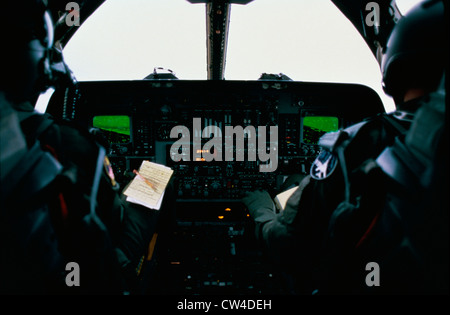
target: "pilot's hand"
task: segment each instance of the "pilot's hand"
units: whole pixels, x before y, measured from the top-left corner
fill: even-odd
[[[271,197],[267,191],[258,190],[251,192],[247,192],[245,197],[242,198],[242,202],[245,204],[249,211],[251,216],[254,218],[258,210],[266,209],[274,212],[275,206]]]

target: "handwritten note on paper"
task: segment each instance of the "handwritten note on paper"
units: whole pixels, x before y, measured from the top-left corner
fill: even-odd
[[[148,161],[143,161],[140,167],[138,175],[136,176],[128,186],[123,193],[127,196],[127,201],[145,206],[152,209],[159,210],[161,205],[165,190],[170,179],[173,173],[173,170],[166,166]]]

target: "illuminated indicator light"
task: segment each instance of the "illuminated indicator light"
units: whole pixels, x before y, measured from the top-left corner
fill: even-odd
[[[217,217],[219,218],[218,219],[222,220],[224,218],[225,217],[221,215]]]
[[[228,212],[232,210],[230,208],[226,208],[226,209],[224,210]]]
[[[248,214],[245,216],[250,217],[250,215]]]

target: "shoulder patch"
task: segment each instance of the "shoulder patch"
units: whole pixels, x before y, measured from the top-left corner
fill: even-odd
[[[332,153],[326,150],[322,150],[313,163],[311,167],[310,173],[311,177],[317,180],[322,180],[328,178],[334,171],[337,165],[338,158]]]
[[[105,156],[103,164],[104,166],[105,171],[109,178],[111,182],[112,186],[116,186],[115,176],[111,165],[109,160],[107,156]]]

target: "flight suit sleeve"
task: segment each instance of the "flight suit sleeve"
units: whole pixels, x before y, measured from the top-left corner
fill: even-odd
[[[0,93],[0,146],[0,178],[3,180],[8,173],[13,169],[25,154],[27,149],[25,138],[20,128],[19,120],[16,113],[11,106],[2,93]]]
[[[155,234],[159,234],[159,240],[164,234],[169,232],[175,223],[175,201],[172,181],[170,181],[166,188],[164,196],[160,210],[155,210],[126,201],[126,196],[122,193],[120,196],[120,201],[123,208],[123,215],[122,230],[118,240],[118,244],[116,250],[120,265],[126,272],[128,278],[132,281],[135,279],[138,266],[143,256],[147,257],[149,248],[150,241]]]
[[[275,253],[283,250],[284,246],[293,236],[293,224],[298,212],[298,208],[303,191],[310,181],[310,176],[306,176],[300,183],[297,189],[288,200],[285,209],[279,213],[275,213],[275,206],[269,194],[264,191],[258,191],[250,193],[242,200],[249,210],[251,216],[254,220],[256,225],[255,230],[257,239],[262,240],[265,244],[270,252]]]
[[[97,214],[103,223],[107,227],[111,242],[115,249],[119,264],[125,272],[126,278],[132,278],[133,271],[139,261],[141,256],[145,254],[148,243],[154,230],[154,226],[156,221],[154,212],[148,209],[131,204],[125,200],[124,196],[120,194],[120,187],[115,178],[113,169],[108,158],[104,157],[103,168],[97,195],[97,206],[96,210]],[[60,150],[62,157],[69,160],[79,166],[78,170],[84,174],[83,178],[90,178],[95,171],[95,162],[97,158],[98,147],[97,142],[92,136],[70,126],[61,125],[62,143],[64,144]]]

